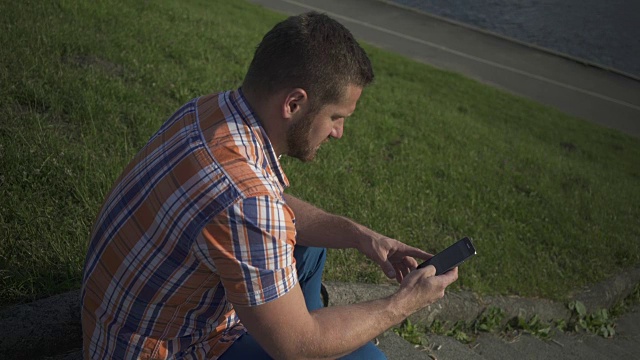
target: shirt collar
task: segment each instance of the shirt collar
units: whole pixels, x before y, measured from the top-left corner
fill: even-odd
[[[276,176],[280,184],[285,188],[289,188],[289,181],[284,172],[279,161],[279,157],[277,156],[273,147],[262,124],[246,99],[241,88],[239,88],[231,93],[231,97],[237,105],[245,122],[254,132],[261,143],[266,157],[272,170]]]

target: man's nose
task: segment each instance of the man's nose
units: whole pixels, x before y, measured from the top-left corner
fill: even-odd
[[[342,138],[344,127],[344,119],[337,119],[339,120],[334,121],[333,127],[331,133],[331,137],[338,139]]]

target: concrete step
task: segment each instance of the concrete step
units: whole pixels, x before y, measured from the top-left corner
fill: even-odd
[[[387,356],[389,360],[415,359],[418,360],[431,360],[427,353],[416,347],[392,331],[387,331],[378,337],[379,342],[378,346]]]
[[[606,359],[640,359],[640,307],[636,307],[617,321],[617,333],[613,339],[607,339],[594,335],[581,333],[579,334],[555,332],[551,340],[542,340],[528,334],[522,334],[513,338],[509,338],[502,335],[484,333],[479,335],[475,342],[468,344],[461,343],[451,337],[436,335],[429,335],[425,346],[416,346],[406,341],[392,331],[387,331],[378,337],[379,347],[387,356],[391,360],[415,359],[420,360],[491,360],[516,359],[520,360],[537,359],[599,360]],[[78,360],[82,358],[80,349],[55,356],[43,358],[50,360]]]
[[[494,334],[481,334],[471,348],[486,359],[537,359],[564,359],[562,346],[550,341],[541,340],[528,334],[523,334],[510,338]]]
[[[636,306],[617,320],[616,334],[612,340],[586,334],[575,334],[557,333],[551,341],[543,341],[528,335],[521,335],[514,341],[492,334],[481,334],[475,343],[468,345],[462,344],[449,337],[429,335],[427,346],[416,348],[391,331],[379,336],[380,347],[390,359],[529,359],[550,358],[567,359],[640,359],[640,306]],[[81,352],[77,349],[81,344],[78,290],[28,304],[24,304],[5,309],[0,312],[0,354],[0,358],[23,359],[36,359],[41,358],[61,360],[81,359]],[[329,286],[333,305],[341,305],[383,297],[392,291],[393,287],[356,284],[333,285]],[[450,294],[439,303],[441,307],[432,307],[430,312],[438,314],[451,321],[446,315],[451,314],[442,309],[450,307],[457,309],[456,303],[475,303],[471,297],[463,297],[458,294]],[[522,308],[522,302],[511,303],[507,297],[498,300],[502,308],[516,310]],[[636,284],[636,274],[628,284]],[[605,290],[593,293],[613,293]],[[620,291],[618,297],[623,297],[624,293]],[[27,347],[34,344],[38,346]]]
[[[433,359],[442,360],[452,359],[469,360],[475,360],[486,359],[482,356],[471,348],[476,344],[463,344],[451,337],[438,335],[429,335],[428,338],[430,351],[428,353]]]
[[[555,331],[551,339],[543,340],[528,334],[521,334],[513,337],[509,337],[502,334],[481,333],[472,344],[463,344],[450,337],[429,334],[426,338],[428,343],[424,346],[416,346],[409,343],[390,330],[379,337],[380,342],[379,346],[387,355],[390,360],[403,359],[430,359],[445,360],[449,359],[472,360],[478,359],[489,360],[517,359],[521,360],[536,359],[572,359],[581,360],[624,359],[635,360],[640,359],[640,306],[637,306],[617,320],[616,335],[610,340],[596,335],[585,333],[567,333]]]
[[[637,306],[628,313],[623,316],[617,320],[616,336],[621,339],[628,339],[632,345],[635,342],[636,346],[640,346],[640,306]],[[639,355],[640,358],[640,352]]]
[[[42,358],[42,360],[82,360],[83,358],[82,349],[74,349],[55,356],[47,356]]]

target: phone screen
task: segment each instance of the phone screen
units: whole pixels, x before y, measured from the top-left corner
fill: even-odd
[[[430,259],[422,263],[418,268],[422,268],[432,264],[436,269],[436,275],[443,274],[464,262],[466,260],[477,253],[469,238],[465,237],[444,250],[440,252]]]

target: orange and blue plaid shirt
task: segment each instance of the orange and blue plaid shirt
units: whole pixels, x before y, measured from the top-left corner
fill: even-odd
[[[232,305],[254,306],[266,303],[285,294],[297,284],[297,277],[293,255],[295,243],[295,221],[293,211],[285,204],[283,192],[289,184],[263,128],[239,90],[199,97],[187,103],[168,119],[124,170],[107,197],[93,227],[84,270],[82,297],[83,352],[86,359],[206,359],[216,359],[245,331]]]

